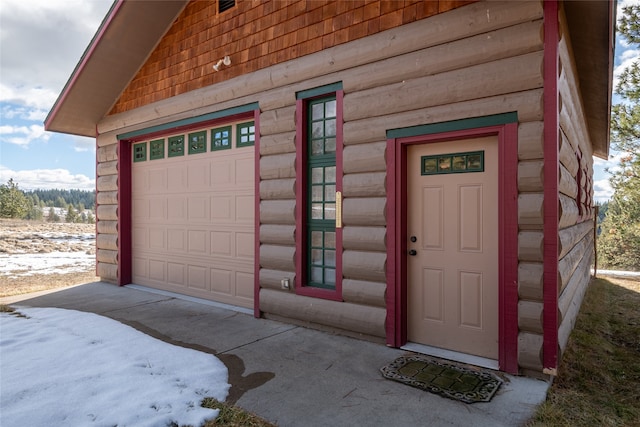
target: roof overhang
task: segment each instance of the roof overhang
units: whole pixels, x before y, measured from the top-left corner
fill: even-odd
[[[595,156],[607,159],[609,152],[610,119],[615,37],[616,1],[577,1],[564,1],[567,22],[579,78],[579,86],[584,108],[588,130]]]
[[[51,131],[92,137],[96,137],[96,125],[110,110],[129,83],[138,71],[189,0],[156,0],[132,1],[116,0],[106,16],[45,120],[45,129]]]
[[[189,0],[157,0],[135,1],[116,0],[64,88],[45,121],[45,128],[50,131],[95,137],[97,123],[107,114]],[[578,1],[564,1],[568,27],[579,77],[579,85],[587,121],[589,135],[593,145],[593,154],[606,159],[609,152],[609,133],[615,25],[615,1]]]

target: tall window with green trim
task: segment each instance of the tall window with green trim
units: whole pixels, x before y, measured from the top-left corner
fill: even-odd
[[[307,202],[308,209],[307,216],[307,286],[329,289],[335,289],[336,283],[336,148],[337,102],[335,96],[311,100],[308,104],[307,115],[307,153],[308,157]]]

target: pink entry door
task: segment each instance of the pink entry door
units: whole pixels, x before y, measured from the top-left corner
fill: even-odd
[[[408,147],[407,160],[407,277],[408,341],[498,360],[498,225],[498,147],[497,136],[472,139],[415,145]]]

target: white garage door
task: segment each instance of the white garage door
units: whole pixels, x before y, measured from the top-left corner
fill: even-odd
[[[254,172],[253,122],[238,124],[159,138],[134,145],[132,171],[132,229],[133,283],[253,309],[254,277]],[[239,145],[236,141],[243,141],[245,145]]]

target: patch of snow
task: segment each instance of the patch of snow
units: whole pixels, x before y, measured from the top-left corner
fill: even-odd
[[[172,424],[198,426],[217,416],[219,411],[200,407],[202,399],[209,396],[224,402],[229,390],[227,369],[221,361],[211,355],[165,343],[111,319],[90,313],[52,308],[16,308],[24,317],[8,313],[0,313],[2,334],[0,338],[0,408],[0,426],[35,426],[166,426]]]
[[[57,273],[64,274],[74,272],[80,272],[90,270],[95,264],[95,255],[84,252],[50,252],[52,253],[32,254],[14,254],[6,255],[0,254],[0,274],[11,277],[24,276],[28,276],[36,274],[46,274]]]
[[[612,276],[629,277],[639,277],[640,279],[640,272],[627,271],[605,270],[598,269],[597,272],[598,275]],[[591,272],[593,275],[594,271],[592,268]]]

